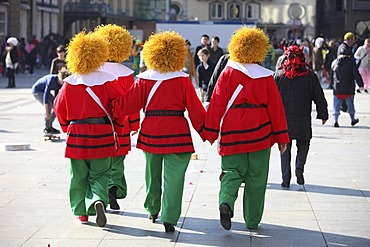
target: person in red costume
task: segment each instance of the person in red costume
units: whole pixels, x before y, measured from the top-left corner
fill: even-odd
[[[121,95],[127,91],[134,83],[133,71],[121,63],[129,58],[131,51],[132,38],[129,32],[123,27],[113,24],[99,26],[95,29],[94,34],[101,36],[107,40],[109,44],[109,57],[100,70],[116,75],[118,84],[122,89]],[[130,133],[138,131],[140,123],[140,115],[138,110],[137,112],[124,118],[124,122],[121,123],[116,121],[114,122],[115,130],[118,132],[119,146],[116,157],[113,157],[113,161],[109,183],[109,199],[110,209],[117,210],[121,209],[116,199],[121,199],[127,197],[127,185],[124,170],[124,161],[126,156],[131,149]]]
[[[82,32],[74,37],[69,44],[66,59],[67,66],[72,75],[66,78],[62,87],[54,102],[55,112],[63,131],[67,133],[65,157],[70,159],[70,169],[71,179],[69,193],[72,212],[80,223],[88,223],[88,215],[96,215],[96,224],[101,227],[105,227],[107,220],[104,210],[108,204],[108,187],[112,158],[116,155],[117,143],[116,133],[114,129],[112,115],[108,105],[113,98],[122,93],[121,87],[115,82],[116,76],[98,69],[108,60],[108,43],[103,37]]]
[[[192,125],[202,138],[204,121],[206,112],[196,94],[194,87],[187,74],[181,71],[185,64],[187,53],[185,40],[176,32],[162,32],[151,36],[144,46],[143,53],[148,70],[138,75],[134,84],[125,95],[115,99],[111,102],[114,117],[119,118],[123,115],[131,114],[143,109],[145,113],[145,117],[142,122],[136,148],[143,149],[146,159],[146,197],[144,206],[149,214],[149,218],[155,223],[160,211],[163,224],[166,232],[173,232],[180,216],[185,175],[191,156],[194,151],[189,125],[184,113],[186,109]],[[163,196],[162,193],[162,168],[163,172]]]
[[[270,152],[271,147],[277,142],[280,152],[284,152],[289,139],[284,109],[278,88],[272,76],[273,72],[257,64],[263,61],[267,51],[268,39],[262,30],[255,28],[248,28],[244,26],[236,31],[232,37],[228,47],[230,57],[215,86],[207,112],[204,131],[205,138],[212,143],[220,136],[219,145],[219,153],[221,157],[221,167],[224,174],[221,180],[221,185],[219,196],[220,221],[225,230],[231,229],[231,220],[233,216],[235,203],[241,183],[245,181],[243,204],[243,214],[247,229],[256,229],[261,220],[264,206],[264,200],[268,176]]]

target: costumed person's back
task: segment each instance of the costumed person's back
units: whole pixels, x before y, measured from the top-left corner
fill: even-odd
[[[106,39],[109,45],[109,57],[100,70],[113,74],[117,77],[116,81],[111,83],[117,83],[122,90],[120,94],[114,97],[122,95],[134,84],[133,70],[120,63],[130,58],[131,50],[132,38],[129,32],[123,27],[113,24],[97,26],[94,32],[95,35],[101,36]],[[130,132],[139,130],[140,117],[139,112],[137,112],[121,119],[121,123],[117,118],[114,122],[114,127],[118,134],[119,144],[119,148],[117,151],[117,156],[113,158],[110,181],[109,179],[109,200],[110,208],[116,210],[121,209],[116,199],[121,199],[127,197],[127,186],[124,171],[124,161],[125,157],[131,149]]]
[[[134,84],[125,95],[114,100],[112,104],[114,116],[119,117],[144,109],[145,117],[142,122],[136,148],[143,149],[146,159],[146,190],[147,194],[144,204],[151,220],[154,224],[160,212],[162,221],[166,232],[173,232],[180,216],[185,173],[194,149],[188,122],[183,113],[188,110],[190,120],[195,130],[202,136],[205,113],[205,110],[198,98],[188,74],[181,72],[185,65],[187,50],[185,41],[177,32],[163,32],[151,36],[144,46],[143,53],[148,70],[138,75]],[[163,192],[162,196],[162,180],[164,180]]]
[[[245,181],[243,205],[243,211],[246,228],[256,229],[262,218],[267,181],[271,146],[278,142],[279,151],[284,152],[289,141],[283,104],[275,82],[272,76],[273,72],[257,64],[263,61],[267,52],[268,38],[261,29],[242,27],[235,32],[231,38],[228,48],[230,57],[215,86],[206,116],[205,127],[205,138],[212,143],[220,136],[219,147],[219,153],[221,157],[221,167],[225,174],[222,178],[219,199],[220,221],[222,226],[227,230],[231,229],[231,219],[234,214],[234,207],[241,183]]]
[[[96,224],[102,228],[106,223],[105,209],[108,204],[108,187],[112,158],[116,153],[116,139],[110,117],[112,115],[108,106],[111,99],[122,91],[116,83],[112,83],[117,77],[109,73],[98,70],[108,58],[108,42],[102,37],[81,32],[72,39],[68,46],[66,60],[67,66],[72,75],[64,79],[65,82],[54,102],[55,111],[63,131],[67,133],[65,157],[69,158],[71,163],[70,204],[73,213],[81,223],[87,223],[89,215],[96,215]]]

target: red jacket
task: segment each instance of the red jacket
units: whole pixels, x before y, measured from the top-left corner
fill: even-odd
[[[180,72],[161,74],[152,70],[148,70],[140,75],[134,84],[127,92],[124,96],[116,98],[112,103],[114,117],[119,118],[125,115],[134,113],[145,107],[150,92],[158,78],[163,79],[162,83],[154,94],[145,112],[153,110],[164,111],[172,110],[185,112],[187,109],[191,123],[194,128],[202,138],[204,121],[206,112],[197,96],[194,88],[187,74]],[[182,116],[146,116],[142,122],[137,144],[137,148],[141,149],[146,152],[160,154],[189,152],[194,152],[193,144],[189,126],[187,119]]]
[[[224,118],[221,128],[221,133],[219,154],[222,156],[257,151],[271,147],[275,143],[289,143],[286,119],[281,97],[275,82],[269,71],[257,65],[249,65],[248,69],[255,79],[246,74],[248,70],[242,71],[231,66],[227,66],[220,76],[214,89],[206,117],[205,126],[205,138],[211,142],[215,141],[219,135],[221,119],[226,109],[227,104],[238,85],[241,84],[243,88],[238,95],[233,103],[235,105],[246,103],[258,106],[258,108],[230,108]],[[229,59],[228,65],[235,63]],[[251,69],[255,69],[254,73]]]
[[[131,142],[130,135],[131,131],[136,131],[139,129],[140,125],[140,114],[141,113],[137,112],[123,118],[125,119],[125,120],[123,124],[118,121],[114,121],[115,130],[117,131],[119,139],[119,148],[117,151],[117,155],[121,156],[122,155],[127,155],[128,153],[131,149]],[[128,89],[134,84],[134,80],[132,75],[128,75],[130,76],[119,77],[117,80],[118,85],[120,85],[123,93],[127,92]]]
[[[76,159],[94,159],[111,157],[116,155],[115,145],[112,128],[111,124],[69,124],[74,120],[80,120],[88,118],[106,117],[107,115],[87,92],[85,84],[72,84],[68,82],[70,77],[67,77],[54,102],[54,106],[55,112],[63,131],[67,133],[65,157]],[[99,98],[106,110],[112,115],[108,105],[111,99],[123,94],[122,89],[112,76],[113,81],[94,85],[90,87]]]

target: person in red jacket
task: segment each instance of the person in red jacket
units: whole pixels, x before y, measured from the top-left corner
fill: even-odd
[[[191,156],[194,151],[189,125],[184,113],[186,109],[192,125],[202,138],[204,121],[206,112],[198,98],[193,85],[187,74],[181,71],[185,64],[187,53],[185,40],[176,32],[162,32],[151,36],[144,46],[143,53],[148,70],[138,75],[134,85],[128,90],[124,96],[119,97],[112,101],[113,116],[118,118],[124,115],[131,114],[143,109],[145,113],[145,117],[142,122],[136,148],[143,149],[146,159],[146,197],[144,205],[150,218],[154,224],[161,210],[161,219],[167,232],[173,232],[180,216],[185,175]],[[162,168],[163,172],[163,196],[162,193]]]
[[[289,141],[287,126],[284,109],[278,88],[272,76],[273,72],[257,64],[263,61],[267,51],[268,39],[262,30],[255,28],[248,28],[244,26],[236,31],[232,37],[228,47],[230,57],[215,86],[207,112],[204,131],[205,138],[212,143],[220,136],[219,147],[219,153],[221,157],[221,168],[225,174],[221,180],[221,185],[219,197],[220,223],[228,231],[231,227],[231,220],[234,210],[234,204],[237,198],[239,188],[242,182],[245,181],[243,205],[243,211],[245,223],[248,229],[256,229],[261,220],[264,206],[264,200],[268,175],[270,152],[271,146],[277,142],[280,152],[284,152]]]
[[[69,44],[66,60],[68,69],[73,74],[67,78],[55,100],[54,105],[55,112],[63,131],[67,133],[65,157],[70,159],[70,169],[71,179],[69,192],[71,209],[80,223],[87,223],[89,215],[96,215],[96,224],[101,227],[105,227],[107,220],[104,210],[108,204],[108,187],[112,158],[116,155],[117,143],[116,133],[111,118],[112,114],[108,105],[113,98],[122,93],[121,87],[115,82],[116,76],[98,69],[108,60],[108,42],[102,37],[82,32],[74,37]]]
[[[129,32],[123,27],[113,24],[105,25],[99,26],[95,29],[94,34],[101,36],[107,40],[109,44],[109,55],[108,59],[100,69],[101,70],[112,74],[116,76],[118,85],[123,89],[120,95],[124,94],[134,83],[133,71],[121,63],[129,58],[131,51],[132,38]],[[127,185],[124,170],[124,160],[126,156],[131,149],[130,133],[138,131],[140,122],[140,115],[138,110],[137,112],[126,117],[122,123],[115,121],[115,129],[118,133],[119,147],[116,157],[113,157],[113,161],[109,183],[109,200],[110,208],[116,210],[121,209],[116,199],[121,199],[127,197]]]

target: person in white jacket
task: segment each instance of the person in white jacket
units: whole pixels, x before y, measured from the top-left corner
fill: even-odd
[[[358,68],[364,83],[364,91],[369,94],[370,86],[370,39],[365,39],[364,43],[365,44],[359,47],[358,47],[354,55],[354,57],[360,64]]]

